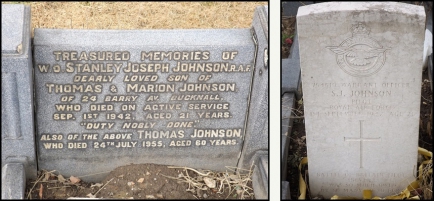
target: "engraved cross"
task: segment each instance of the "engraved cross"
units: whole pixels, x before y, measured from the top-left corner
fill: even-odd
[[[363,162],[362,164],[363,158],[363,142],[366,141],[380,141],[381,139],[380,137],[376,138],[364,138],[363,135],[363,129],[362,124],[363,126],[363,120],[360,120],[360,128],[359,133],[360,137],[358,138],[348,137],[344,137],[344,141],[359,141],[360,143],[360,168],[363,168]]]

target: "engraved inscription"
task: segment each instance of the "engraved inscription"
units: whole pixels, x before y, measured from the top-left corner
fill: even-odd
[[[79,51],[73,50],[55,51],[48,53],[51,63],[36,63],[37,76],[41,81],[40,95],[55,100],[55,104],[46,106],[44,113],[51,114],[49,118],[70,129],[58,131],[46,129],[39,137],[41,148],[46,151],[63,149],[67,150],[102,149],[106,150],[127,149],[167,149],[171,147],[189,148],[207,146],[238,146],[242,144],[245,128],[245,118],[247,107],[246,101],[249,95],[249,85],[253,71],[253,59],[237,59],[241,53],[236,50],[219,50],[169,51],[147,50],[131,52],[123,49],[108,51],[103,50]],[[235,99],[233,95],[243,94]]]
[[[353,37],[347,39],[338,46],[331,46],[325,47],[333,51],[336,55],[336,59],[337,63],[342,70],[348,74],[356,77],[360,77],[369,76],[376,73],[381,69],[384,64],[386,60],[386,50],[391,49],[380,46],[378,42],[369,36],[370,30],[364,23],[359,22],[351,27]]]
[[[324,117],[322,116],[333,117],[355,117],[359,116],[374,117],[408,117],[417,116],[416,112],[409,112],[398,105],[394,104],[389,104],[384,100],[394,99],[399,100],[406,94],[403,94],[403,90],[414,86],[417,83],[411,82],[397,82],[393,83],[389,82],[363,82],[359,83],[355,82],[347,83],[334,83],[336,82],[322,83],[315,82],[307,84],[307,87],[320,91],[332,99],[331,99],[333,103],[329,104],[323,103],[324,107],[319,110],[309,112],[313,118]]]
[[[377,172],[366,173],[334,172],[324,172],[322,173],[317,173],[315,176],[324,180],[321,184],[321,192],[345,193],[352,192],[359,193],[366,189],[375,189],[376,192],[384,192],[389,194],[398,193],[402,191],[397,183],[389,183],[383,181],[388,181],[388,179],[402,179],[406,176],[401,173]],[[339,178],[340,182],[334,182],[332,181]]]

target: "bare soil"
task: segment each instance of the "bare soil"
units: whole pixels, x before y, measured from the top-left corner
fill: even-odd
[[[296,103],[292,111],[291,117],[293,120],[292,130],[290,136],[289,152],[287,166],[287,176],[286,180],[290,182],[290,195],[292,200],[297,200],[299,195],[299,173],[298,166],[302,158],[307,156],[305,127],[304,122],[303,114],[303,105],[301,100],[295,102]],[[419,135],[419,146],[429,151],[433,152],[432,140],[433,140],[432,122],[433,98],[433,92],[430,87],[430,82],[428,76],[428,71],[426,68],[423,72],[421,87],[421,101]],[[285,39],[294,35],[296,23],[296,19],[295,16],[282,16],[282,25],[281,34],[282,38],[281,51],[282,59],[289,57],[291,44],[285,42]],[[420,199],[428,200],[432,198],[432,174],[425,181],[428,185],[414,191],[419,193]],[[423,5],[428,12],[432,7],[432,3],[424,2],[412,2],[416,5]],[[302,171],[303,178],[308,182],[308,165],[305,165]],[[307,189],[306,199],[314,199],[310,194],[309,189]]]
[[[132,164],[125,166],[119,167],[112,171],[104,180],[99,183],[90,183],[82,181],[75,177],[71,178],[65,178],[55,171],[40,171],[38,175],[38,180],[29,180],[27,183],[26,198],[31,199],[64,199],[73,197],[78,198],[102,198],[125,199],[254,199],[251,180],[247,178],[244,186],[237,179],[242,178],[230,171],[218,174],[213,173],[208,171],[189,169],[181,167],[173,168],[169,166],[152,164]],[[207,185],[205,177],[215,181],[215,187]],[[226,182],[240,184],[229,187]],[[206,173],[210,176],[206,176],[200,175]],[[227,180],[221,179],[225,177],[225,173]]]
[[[19,3],[31,6],[32,36],[35,28],[82,29],[202,29],[247,28],[251,27],[254,11],[257,6],[269,4],[266,2],[1,2],[5,3]],[[231,171],[212,174],[217,186],[212,188],[205,184],[204,178],[194,171],[153,164],[132,164],[115,169],[102,181],[98,183],[90,183],[83,181],[74,181],[78,178],[65,178],[54,170],[40,170],[37,180],[27,180],[26,195],[28,199],[65,199],[71,197],[88,197],[124,199],[254,199],[249,172],[246,176],[234,177]]]

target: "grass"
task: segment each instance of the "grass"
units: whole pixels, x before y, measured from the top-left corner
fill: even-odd
[[[32,32],[32,37],[34,28],[78,29],[179,29],[205,29],[228,28],[250,28],[255,8],[261,5],[267,5],[269,2],[27,2],[23,4],[31,6]],[[23,3],[21,2],[1,2],[4,3]]]

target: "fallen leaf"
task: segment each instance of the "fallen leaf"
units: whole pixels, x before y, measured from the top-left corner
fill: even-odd
[[[71,182],[71,184],[75,184],[81,181],[79,178],[72,176],[69,178]]]
[[[92,198],[96,198],[95,195],[94,195],[91,193],[90,193],[86,195],[87,197]]]
[[[203,179],[206,185],[210,188],[215,188],[216,186],[216,181],[208,177],[204,177]]]
[[[156,199],[155,196],[151,195],[146,195],[145,198],[148,199]]]
[[[156,194],[156,197],[160,199],[163,199],[164,198],[162,194]]]
[[[136,182],[141,183],[143,183],[144,179],[145,178],[141,178]]]
[[[122,175],[120,175],[117,177],[123,178],[124,177],[123,173]]]
[[[40,184],[39,195],[40,199],[42,199],[43,195],[43,186],[44,185]]]
[[[50,177],[48,173],[44,173],[43,176],[45,177],[41,180],[43,181],[47,181],[49,178]]]
[[[147,176],[151,174],[151,172],[150,174],[147,170],[146,174]]]
[[[236,181],[240,180],[239,176],[234,174],[232,174],[228,176],[231,180]]]
[[[237,194],[241,194],[243,191],[243,189],[238,189],[236,190]]]
[[[100,183],[95,183],[97,184],[94,184],[90,186],[91,188],[96,187],[100,187],[104,184]]]
[[[303,103],[303,99],[300,99],[298,102],[299,105],[302,105]]]
[[[198,188],[196,190],[196,195],[200,198],[202,198],[202,190]]]
[[[128,186],[132,186],[136,183],[132,182],[128,182],[127,184]]]
[[[58,181],[59,181],[63,183],[67,180],[63,177],[63,176],[59,174],[58,177]]]

